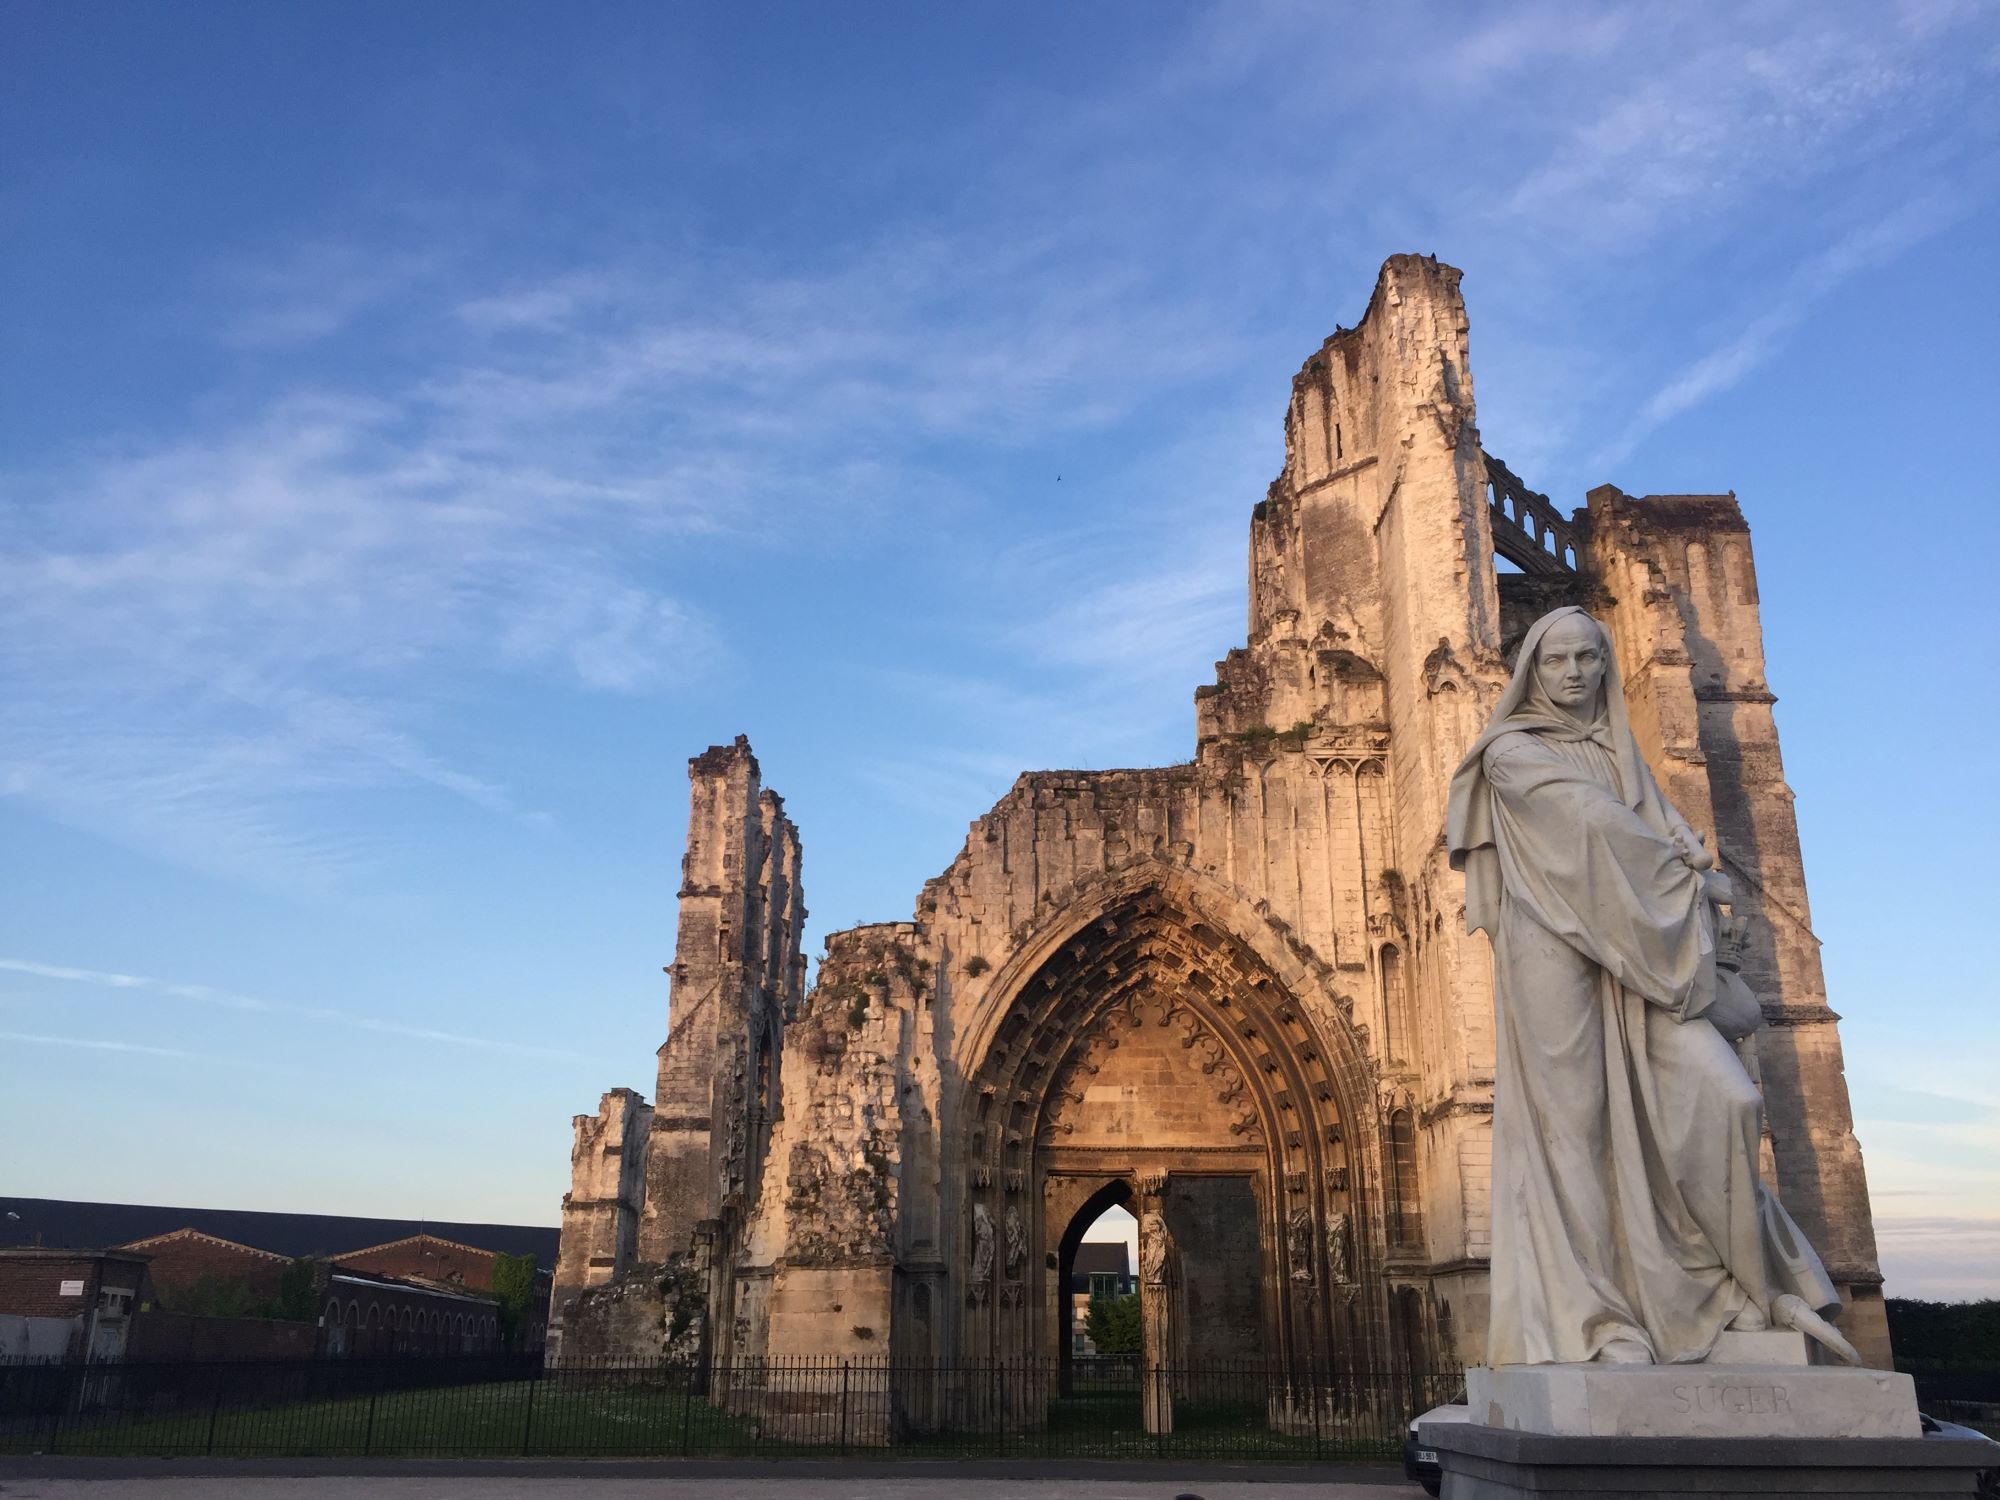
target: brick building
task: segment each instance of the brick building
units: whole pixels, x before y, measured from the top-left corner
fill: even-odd
[[[279,1295],[281,1278],[291,1258],[185,1227],[163,1234],[127,1242],[117,1248],[149,1256],[152,1286],[159,1302],[172,1308],[205,1279],[219,1283],[241,1283],[250,1301],[274,1302]]]
[[[486,1353],[502,1348],[499,1309],[492,1296],[350,1270],[336,1262],[326,1283],[320,1352],[331,1357],[411,1356]]]
[[[177,1358],[459,1354],[494,1351],[504,1343],[493,1283],[499,1255],[533,1255],[539,1267],[516,1347],[538,1349],[545,1330],[556,1230],[526,1226],[443,1224],[331,1216],[0,1198],[0,1222],[13,1238],[32,1242],[24,1252],[77,1259],[120,1257],[152,1272],[133,1311],[142,1314],[137,1358]],[[320,1313],[313,1337],[301,1343],[293,1326],[263,1317],[195,1317],[165,1311],[202,1283],[241,1288],[245,1306],[276,1305],[287,1266],[302,1258],[317,1264],[314,1286]],[[26,1343],[27,1333],[15,1328],[1,1354]],[[36,1334],[38,1354],[57,1337],[50,1328]],[[16,1311],[0,1295],[0,1320]]]
[[[149,1293],[146,1255],[120,1250],[76,1250],[27,1247],[0,1249],[0,1359],[62,1360],[123,1358],[134,1315]]]

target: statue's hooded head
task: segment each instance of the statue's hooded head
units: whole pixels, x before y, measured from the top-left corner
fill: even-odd
[[[1670,818],[1630,729],[1619,672],[1604,627],[1579,607],[1567,606],[1544,615],[1531,626],[1521,644],[1512,675],[1488,723],[1453,775],[1448,808],[1447,837],[1451,865],[1467,874],[1467,930],[1490,929],[1497,916],[1499,877],[1492,832],[1491,793],[1483,772],[1483,757],[1489,745],[1503,734],[1520,732],[1568,740],[1593,740],[1609,752],[1616,766],[1624,801],[1664,835]]]

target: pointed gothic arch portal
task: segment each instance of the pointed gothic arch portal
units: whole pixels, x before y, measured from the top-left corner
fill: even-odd
[[[1377,1368],[1387,1316],[1379,1298],[1380,1216],[1372,1118],[1350,1129],[1347,1099],[1368,1094],[1353,1039],[1334,1035],[1256,950],[1196,904],[1148,886],[1083,916],[1016,983],[968,1084],[961,1137],[968,1224],[989,1223],[1001,1249],[988,1260],[990,1281],[971,1285],[958,1342],[966,1357],[1069,1363],[1068,1284],[1076,1243],[1108,1202],[1120,1202],[1141,1220],[1141,1272],[1149,1360],[1184,1366],[1281,1363],[1301,1371]],[[1147,1214],[1156,1213],[1171,1253],[1148,1271]]]

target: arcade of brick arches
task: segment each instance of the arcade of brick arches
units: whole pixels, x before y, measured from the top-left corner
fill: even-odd
[[[1282,471],[1250,511],[1248,633],[1196,692],[1193,760],[1163,769],[1028,772],[974,824],[957,858],[919,893],[912,919],[835,932],[806,992],[799,837],[742,738],[696,756],[667,1022],[653,1099],[619,1088],[577,1121],[549,1341],[550,1359],[683,1358],[715,1370],[793,1357],[931,1362],[1068,1359],[1066,1279],[1080,1233],[1112,1202],[1138,1215],[1147,1359],[1179,1364],[1263,1361],[1335,1371],[1432,1370],[1477,1361],[1483,1346],[1491,1201],[1492,999],[1487,940],[1464,933],[1463,891],[1442,843],[1448,777],[1491,710],[1525,625],[1559,603],[1582,603],[1608,626],[1624,670],[1632,724],[1672,801],[1714,839],[1750,922],[1743,972],[1765,1011],[1748,1057],[1768,1103],[1765,1171],[1851,1303],[1842,1323],[1873,1364],[1889,1356],[1870,1215],[1765,674],[1750,534],[1733,494],[1632,497],[1607,484],[1566,515],[1484,450],[1476,419],[1460,273],[1427,257],[1387,261],[1360,324],[1330,337],[1293,380]]]

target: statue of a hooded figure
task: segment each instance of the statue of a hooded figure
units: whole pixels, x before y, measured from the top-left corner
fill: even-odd
[[[1723,1032],[1741,981],[1717,963],[1718,910],[1731,894],[1699,839],[1662,795],[1632,738],[1616,665],[1603,629],[1581,609],[1560,608],[1529,630],[1502,702],[1452,779],[1447,827],[1451,862],[1466,873],[1467,926],[1492,938],[1497,1009],[1489,1364],[1694,1362],[1707,1359],[1725,1328],[1797,1327],[1853,1363],[1859,1356],[1824,1319],[1840,1302],[1814,1250],[1758,1176],[1762,1099]]]

